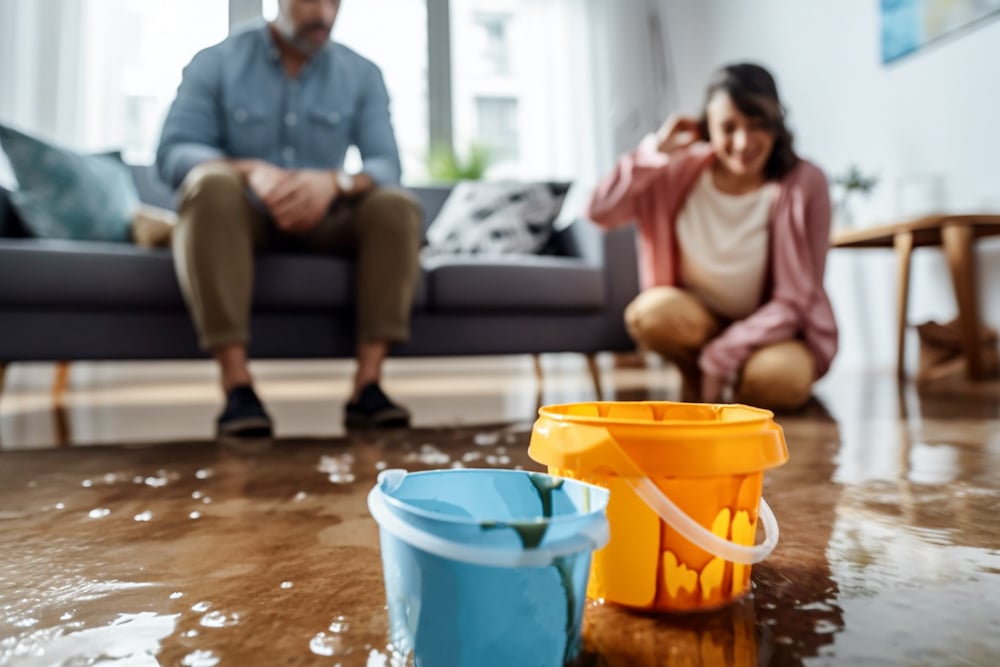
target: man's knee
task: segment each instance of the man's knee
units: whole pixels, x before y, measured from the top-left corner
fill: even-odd
[[[197,166],[191,170],[181,186],[178,208],[178,217],[173,236],[175,244],[203,244],[215,238],[224,238],[233,241],[241,234],[251,238],[256,234],[254,212],[247,198],[243,179],[233,167],[224,163],[208,163]]]
[[[815,378],[815,359],[805,344],[800,341],[787,341],[762,348],[753,353],[744,366],[737,392],[737,400],[760,407],[778,410],[797,409],[809,400]]]
[[[693,296],[681,289],[668,286],[660,286],[645,290],[629,304],[625,312],[625,320],[628,331],[636,342],[655,351],[661,348],[699,348],[718,332],[718,322]]]
[[[404,191],[391,188],[379,188],[366,196],[358,206],[358,233],[363,238],[369,235],[378,237],[383,243],[393,237],[414,244],[419,245],[422,228],[420,207],[416,200]]]
[[[181,185],[179,199],[179,208],[183,209],[206,202],[214,204],[219,202],[238,201],[245,197],[245,189],[242,177],[232,166],[222,162],[210,162],[195,166],[188,174]]]

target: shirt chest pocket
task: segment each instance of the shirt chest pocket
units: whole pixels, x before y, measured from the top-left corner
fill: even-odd
[[[352,142],[352,136],[353,114],[348,111],[329,109],[310,109],[306,115],[307,123],[305,141],[319,162],[325,165],[336,166],[341,165],[347,149]]]
[[[277,114],[242,106],[238,106],[229,110],[227,120],[227,129],[229,148],[229,152],[232,156],[242,158],[263,158],[275,149],[279,141],[280,123]]]

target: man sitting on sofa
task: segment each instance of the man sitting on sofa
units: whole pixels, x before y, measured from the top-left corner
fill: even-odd
[[[340,0],[281,0],[276,21],[247,28],[196,55],[187,68],[164,126],[156,161],[163,180],[180,189],[173,250],[178,277],[202,344],[218,361],[226,403],[217,423],[220,436],[267,436],[272,432],[271,420],[254,391],[247,357],[254,251],[266,248],[342,254],[356,258],[358,342],[354,392],[345,410],[346,427],[408,426],[409,412],[392,402],[379,386],[382,365],[390,345],[408,339],[411,305],[419,269],[420,211],[413,199],[392,187],[400,182],[401,167],[390,119],[388,95],[378,66],[329,38],[339,9]],[[357,145],[364,161],[364,172],[350,176],[341,169],[348,146]]]

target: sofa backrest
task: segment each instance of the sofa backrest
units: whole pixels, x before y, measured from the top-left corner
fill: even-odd
[[[141,201],[146,204],[174,211],[176,205],[176,196],[172,189],[159,178],[155,165],[131,165],[130,169]],[[423,210],[423,223],[425,231],[441,210],[453,187],[449,184],[445,185],[416,186],[407,188],[418,200]],[[0,237],[22,238],[31,236],[22,223],[10,201],[8,191],[0,186]],[[575,238],[576,234],[559,233],[553,236],[553,241],[542,251],[546,254],[590,254],[585,252],[581,253]],[[569,188],[569,183],[555,182],[550,184],[557,193],[564,194]]]
[[[174,191],[160,179],[155,166],[151,165],[132,165],[130,167],[135,185],[141,201],[146,204],[170,210],[176,209],[176,197]]]
[[[442,208],[452,189],[451,185],[439,185],[435,186],[420,186],[407,188],[409,192],[415,196],[421,205],[423,212],[423,225],[425,232],[429,225],[436,217]]]
[[[133,177],[141,202],[151,205],[171,210],[176,208],[176,194],[159,177],[155,166],[145,165],[136,165],[131,167]],[[424,212],[424,222],[425,228],[437,215],[452,189],[451,185],[411,187],[410,192],[419,200]]]

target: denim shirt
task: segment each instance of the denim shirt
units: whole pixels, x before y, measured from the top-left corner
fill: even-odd
[[[364,170],[378,184],[391,185],[400,183],[401,167],[390,118],[388,94],[379,67],[346,47],[331,41],[309,60],[297,78],[290,78],[283,68],[277,47],[266,23],[254,22],[220,43],[198,53],[184,71],[177,95],[166,117],[157,153],[157,166],[162,179],[177,189],[191,169],[202,162],[221,158],[260,159],[284,168],[341,169],[348,146],[356,145],[362,155]]]

